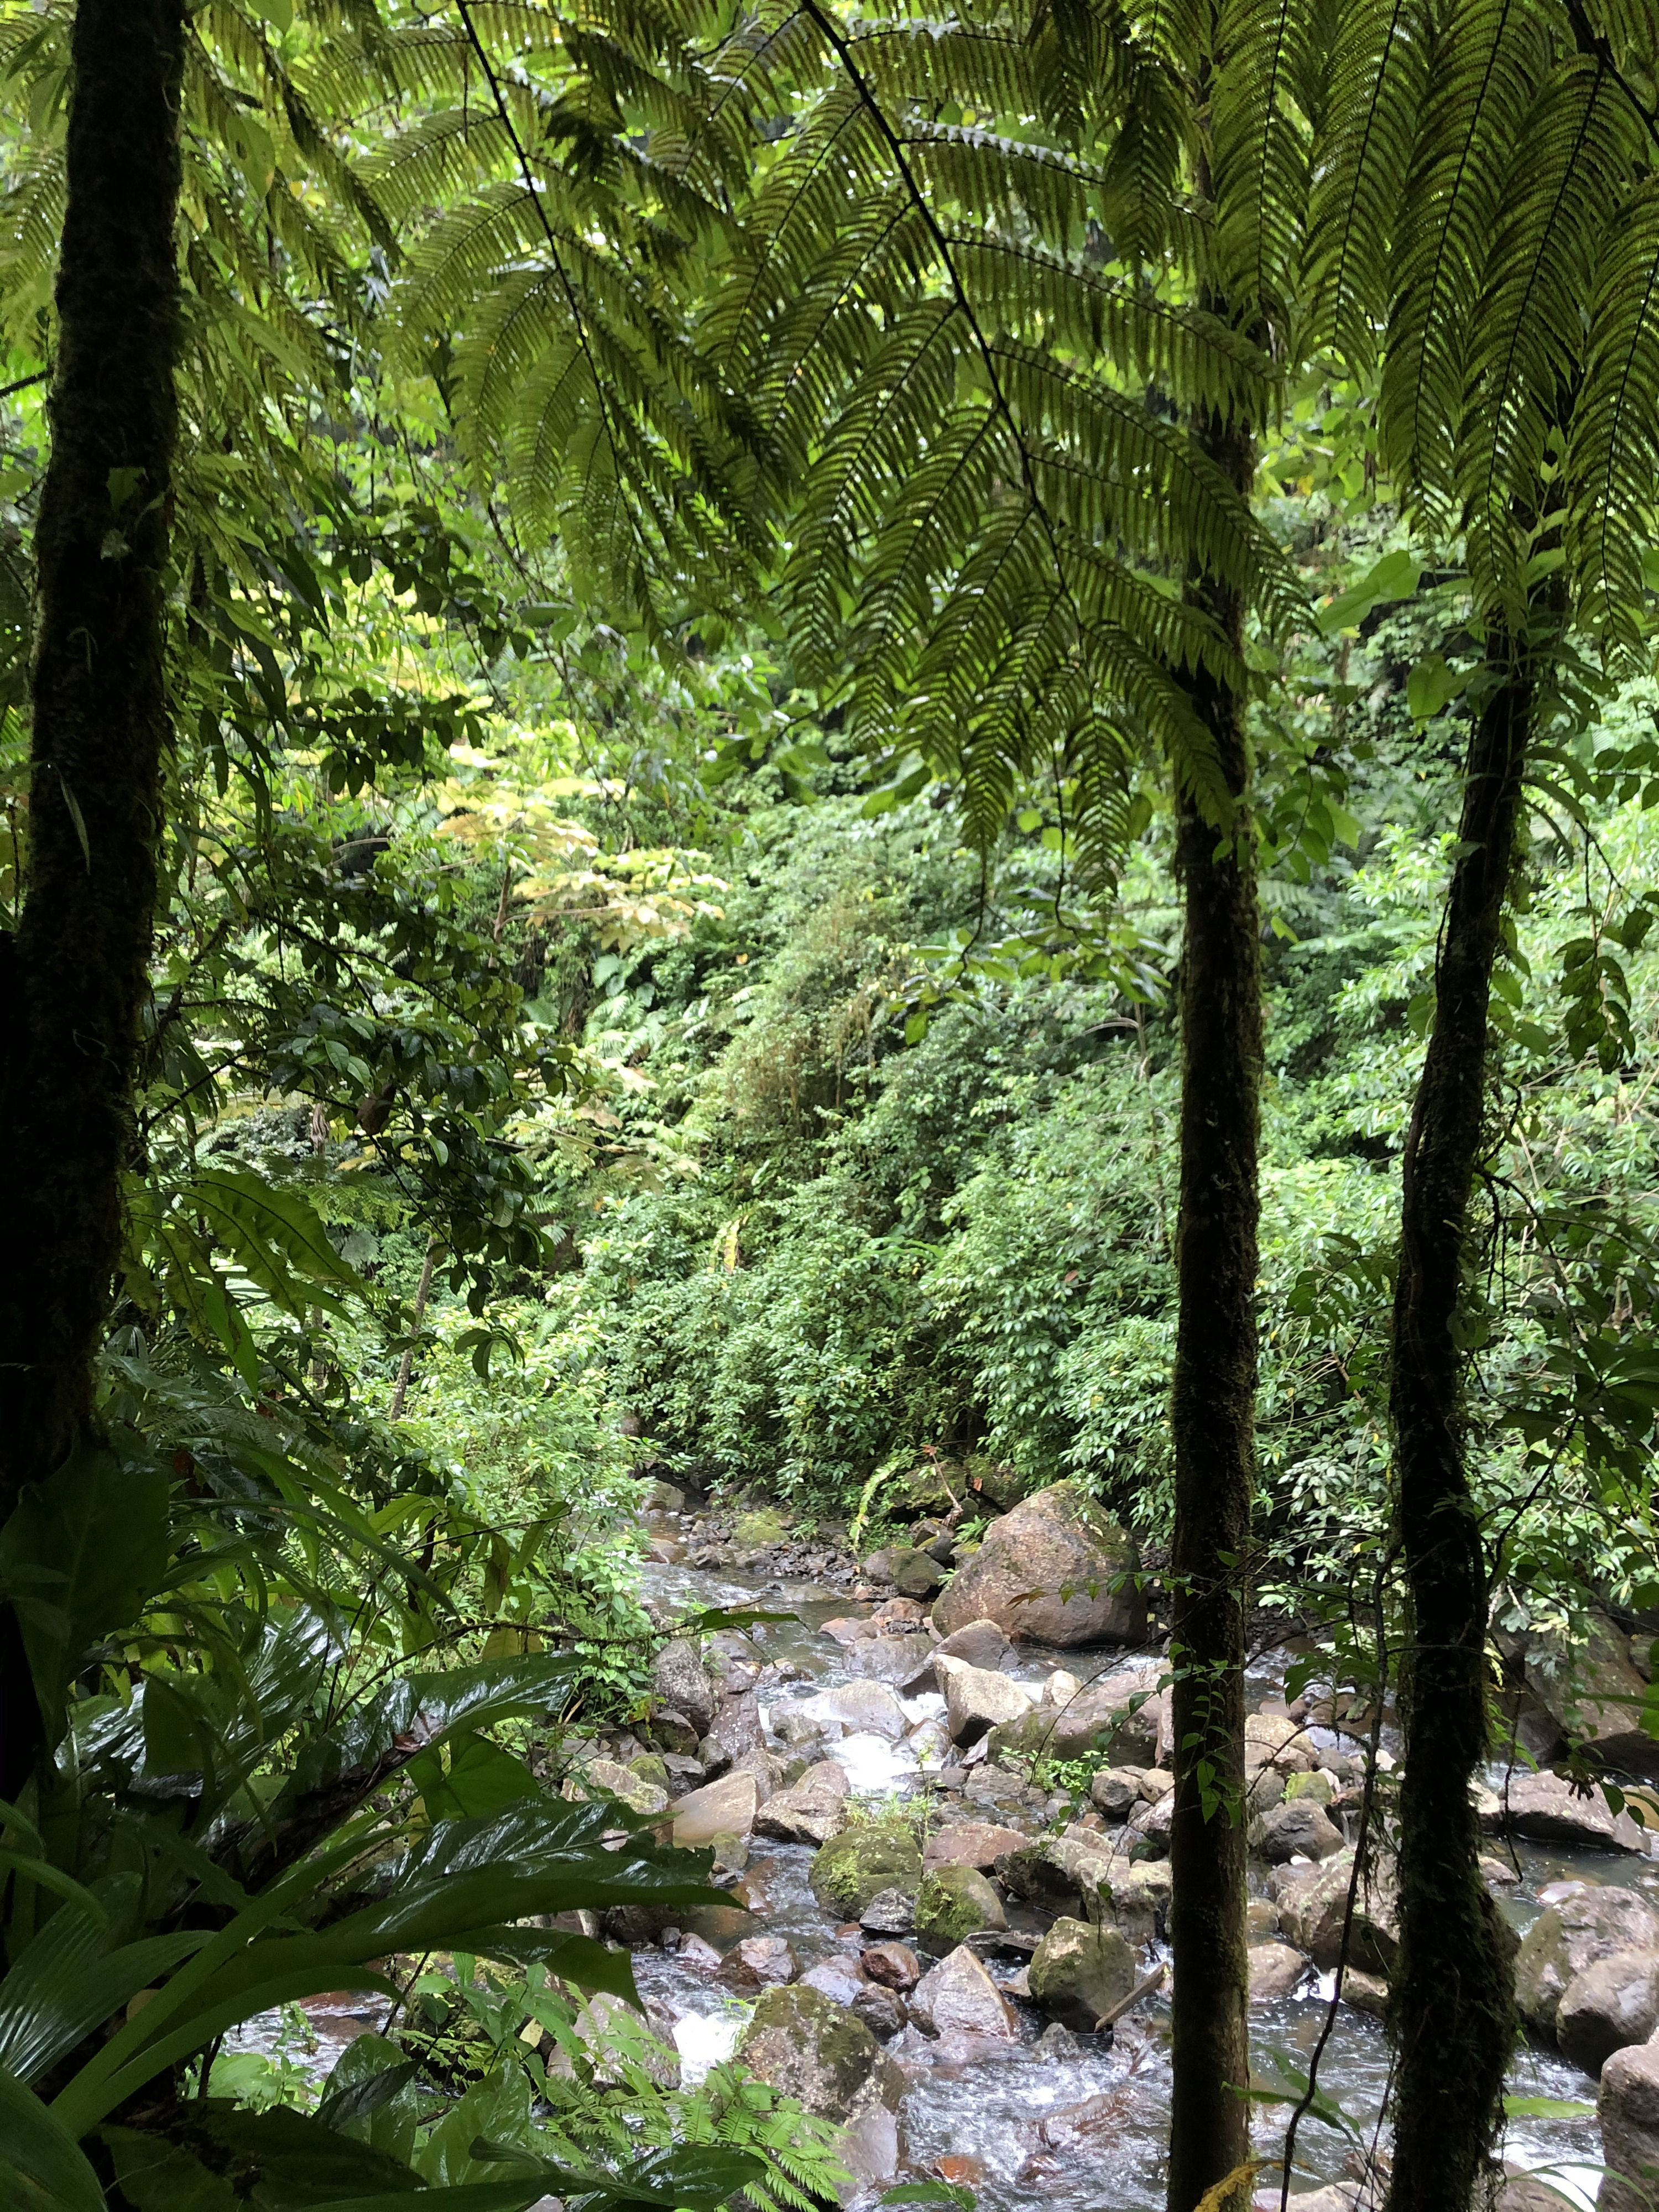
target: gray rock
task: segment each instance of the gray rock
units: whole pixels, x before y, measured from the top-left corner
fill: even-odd
[[[1142,1770],[1131,1767],[1109,1767],[1098,1770],[1090,1782],[1091,1802],[1109,1820],[1125,1820],[1141,1800],[1140,1784]]]
[[[1018,2036],[1018,2022],[1011,2007],[971,1948],[958,1947],[921,1978],[908,2000],[909,2015],[928,2032],[938,2036],[951,2032],[1012,2039]]]
[[[974,1934],[1006,1929],[1007,1923],[1001,1900],[991,1881],[975,1869],[960,1864],[940,1866],[925,1874],[915,1899],[914,1925],[920,1939],[931,1951],[946,1952]]]
[[[1004,1825],[969,1820],[952,1824],[927,1838],[924,1853],[924,1866],[929,1871],[949,1863],[975,1867],[983,1871],[993,1867],[1002,1854],[1021,1849],[1030,1838],[1022,1832]]]
[[[1659,1914],[1632,1891],[1588,1887],[1565,1895],[1540,1915],[1522,1940],[1516,1963],[1516,2000],[1523,2021],[1540,2032],[1553,2034],[1560,2001],[1569,1984],[1589,1966],[1622,1950],[1659,1951]]]
[[[1534,1633],[1511,1640],[1511,1655],[1522,1658],[1526,1682],[1548,1719],[1554,1740],[1567,1738],[1589,1750],[1602,1766],[1659,1782],[1659,1742],[1644,1730],[1640,1719],[1647,1681],[1632,1660],[1631,1639],[1604,1616],[1593,1616],[1586,1642],[1571,1651],[1556,1636]]]
[[[730,1987],[745,1992],[786,1984],[796,1979],[799,1968],[794,1952],[786,1939],[775,1935],[759,1935],[741,1939],[726,1956],[720,1968],[718,1978]]]
[[[759,1787],[753,1774],[735,1771],[677,1800],[672,1806],[672,1841],[678,1848],[709,1845],[718,1835],[746,1838],[753,1830],[760,1803]]]
[[[1090,2034],[1098,2021],[1129,1995],[1136,1982],[1136,1952],[1117,1928],[1061,1917],[1047,1933],[1032,1957],[1028,1972],[1031,1996],[1064,2025]]]
[[[1354,2009],[1380,2020],[1386,2020],[1389,1994],[1388,1983],[1382,1978],[1351,1967],[1344,1972],[1340,1989],[1341,2000]]]
[[[1313,1861],[1322,1861],[1342,1850],[1345,1838],[1316,1802],[1304,1798],[1288,1801],[1275,1806],[1252,1822],[1249,1835],[1249,1847],[1269,1863],[1285,1864],[1298,1854]]]
[[[857,1651],[857,1662],[868,1678],[887,1684],[903,1698],[932,1692],[936,1686],[935,1648],[928,1636],[924,1633],[872,1638]]]
[[[1100,1918],[1098,1909],[1088,1909],[1102,1881],[1116,1863],[1104,1836],[1099,1844],[1060,1838],[1042,1838],[997,1859],[996,1872],[1012,1895],[1039,1910],[1059,1917]]]
[[[1613,1814],[1599,1790],[1580,1797],[1566,1782],[1552,1772],[1510,1775],[1502,1797],[1502,1820],[1514,1833],[1538,1840],[1559,1842],[1645,1854],[1649,1845],[1644,1832],[1628,1814]]]
[[[933,1595],[945,1579],[944,1568],[928,1552],[902,1547],[891,1547],[870,1555],[862,1564],[862,1571],[869,1580],[895,1587],[903,1595],[919,1599]]]
[[[1659,1951],[1626,1949],[1595,1960],[1575,1975],[1561,1994],[1556,2014],[1556,2037],[1564,2055],[1587,2072],[1596,2075],[1616,2049],[1648,2041],[1659,2031]]]
[[[1659,2044],[1650,2043],[1614,2051],[1602,2068],[1597,2106],[1607,2167],[1597,2195],[1598,2212],[1650,2212],[1659,2187]]]
[[[1309,1954],[1322,1972],[1333,1969],[1340,1959],[1354,1854],[1346,1848],[1319,1866],[1288,1867],[1270,1880],[1283,1936],[1294,1948]],[[1387,1977],[1394,1972],[1399,1942],[1397,1889],[1392,1860],[1379,1858],[1361,1881],[1356,1898],[1348,1950],[1348,1965]]]
[[[1291,1946],[1276,1941],[1250,1944],[1248,1952],[1250,2003],[1260,2005],[1291,1996],[1308,1973],[1308,1961]]]
[[[571,1797],[612,1796],[635,1812],[647,1816],[664,1812],[670,1802],[667,1790],[643,1781],[633,1770],[605,1758],[589,1760],[578,1774],[565,1784],[564,1794]]]
[[[913,1899],[921,1885],[921,1858],[913,1830],[902,1820],[860,1821],[830,1839],[816,1854],[808,1880],[821,1905],[844,1922],[858,1919],[870,1901],[885,1889],[898,1888]]]
[[[896,1887],[881,1891],[868,1900],[859,1914],[860,1923],[866,1932],[883,1936],[908,1934],[916,1923],[918,1900],[917,1893]]]
[[[872,2033],[884,2041],[902,2031],[908,2016],[902,1999],[893,1990],[878,1983],[866,1981],[859,1986],[851,2003],[851,2011]]]
[[[1146,1631],[1146,1605],[1132,1578],[1139,1564],[1133,1540],[1077,1486],[1067,1481],[1038,1493],[991,1523],[979,1548],[958,1569],[934,1607],[934,1624],[945,1637],[980,1619],[994,1620],[1005,1630],[1066,1647],[1104,1640],[1139,1643]]]
[[[804,1981],[790,1987],[769,1989],[762,1995],[736,2048],[748,2071],[821,2117],[846,2122],[877,2106],[895,2113],[907,2086],[902,2073],[886,2057],[868,2028],[848,2010]]]
[[[864,1984],[855,1960],[845,1954],[836,1954],[816,1963],[799,1976],[798,1986],[813,1989],[839,2005],[851,2007]]]
[[[935,1650],[935,1656],[960,1658],[973,1667],[997,1671],[1012,1648],[1008,1635],[998,1623],[983,1618],[969,1621],[946,1636]]]
[[[1079,2036],[1058,2021],[1053,2021],[1039,2035],[1033,2048],[1035,2056],[1051,2063],[1064,2064],[1077,2063],[1087,2055],[1088,2047]]]
[[[891,1686],[869,1679],[860,1679],[819,1692],[793,1707],[793,1711],[832,1735],[837,1727],[848,1733],[875,1733],[898,1742],[906,1733],[910,1723]]]
[[[660,1705],[684,1717],[700,1738],[708,1734],[719,1709],[720,1694],[717,1686],[704,1668],[696,1646],[688,1638],[673,1638],[661,1648],[653,1663],[652,1692]]]
[[[1031,1692],[1004,1674],[973,1668],[965,1662],[935,1653],[933,1657],[933,1670],[946,1700],[948,1729],[954,1741],[965,1746],[979,1741],[998,1723],[1020,1717],[1033,1710]]]
[[[758,1812],[755,1826],[757,1834],[780,1841],[821,1845],[839,1831],[846,1820],[846,1802],[849,1786],[845,1769],[835,1760],[823,1760],[808,1768],[791,1788],[768,1798]]]

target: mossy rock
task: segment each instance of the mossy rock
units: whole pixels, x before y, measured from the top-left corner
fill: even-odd
[[[843,2120],[877,2104],[895,2112],[907,2086],[903,2075],[882,2051],[872,2033],[853,2013],[814,1988],[796,1984],[764,1990],[736,2048],[747,2069],[823,2118]]]
[[[913,1897],[918,1893],[922,1880],[921,1853],[909,1824],[897,1820],[856,1822],[825,1844],[815,1856],[809,1879],[812,1892],[821,1905],[844,1922],[857,1920],[872,1899],[885,1889],[896,1888]]]
[[[915,1912],[915,1932],[927,1949],[942,1954],[951,1950],[975,1933],[1006,1929],[1006,1917],[998,1891],[982,1873],[965,1864],[946,1864],[926,1875],[917,1896]]]
[[[665,1790],[669,1788],[668,1770],[654,1751],[642,1751],[637,1759],[630,1759],[628,1763],[628,1772],[638,1775],[641,1782],[648,1782],[653,1789]]]
[[[1309,1798],[1321,1806],[1328,1806],[1334,1794],[1331,1781],[1323,1772],[1316,1771],[1291,1773],[1285,1779],[1284,1802],[1291,1803]]]

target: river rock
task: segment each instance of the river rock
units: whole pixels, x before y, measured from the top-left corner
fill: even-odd
[[[752,1773],[734,1772],[702,1786],[675,1802],[672,1806],[673,1844],[679,1848],[707,1846],[718,1836],[748,1837],[753,1831],[761,1801],[759,1785]]]
[[[914,1926],[921,1941],[935,1954],[948,1951],[975,1933],[1006,1929],[1006,1916],[995,1887],[984,1875],[970,1866],[944,1865],[925,1874],[915,1899]]]
[[[1389,1996],[1389,1985],[1385,1980],[1352,1967],[1344,1970],[1340,1988],[1340,1998],[1353,2009],[1380,2020],[1386,2020]]]
[[[935,1657],[959,1658],[972,1666],[993,1671],[999,1670],[1012,1647],[1008,1635],[997,1622],[981,1618],[971,1620],[946,1636],[935,1649]]]
[[[1595,1887],[1573,1890],[1542,1912],[1522,1937],[1516,1962],[1516,1990],[1518,2010],[1529,2027],[1553,2035],[1560,2001],[1570,1983],[1590,1966],[1622,1950],[1659,1952],[1659,1914],[1632,1890]]]
[[[1597,2103],[1607,2171],[1601,2181],[1597,2198],[1598,2212],[1651,2212],[1659,2180],[1659,2044],[1650,2043],[1615,2051],[1603,2066]]]
[[[670,1801],[666,1789],[647,1782],[629,1768],[616,1761],[602,1758],[590,1760],[566,1786],[567,1794],[581,1793],[590,1796],[600,1791],[618,1800],[634,1812],[649,1816],[665,1811]]]
[[[1587,1796],[1577,1796],[1568,1784],[1551,1771],[1510,1775],[1502,1798],[1504,1824],[1516,1833],[1537,1840],[1559,1842],[1645,1854],[1650,1846],[1643,1831],[1628,1814],[1613,1814],[1598,1790]]]
[[[1597,2075],[1615,2050],[1649,2041],[1659,2029],[1659,1951],[1626,1949],[1596,1960],[1575,1975],[1561,1994],[1556,2016],[1556,2037],[1564,2056],[1589,2073]]]
[[[1104,1756],[1116,1766],[1150,1766],[1158,1753],[1158,1714],[1145,1674],[1129,1678],[1139,1686],[1125,1691],[1121,1676],[1087,1686],[1065,1706],[1038,1707],[996,1728],[991,1736],[991,1756],[1045,1757],[1065,1760]],[[1145,1701],[1132,1708],[1131,1696]]]
[[[748,2071],[823,2118],[848,2121],[874,2106],[895,2113],[907,2086],[898,2069],[889,2060],[866,2027],[818,1990],[802,1984],[764,1991],[736,2047]]]
[[[862,1955],[861,1965],[866,1976],[880,1984],[903,1993],[914,1988],[921,1977],[921,1968],[915,1952],[901,1942],[884,1942],[867,1947]]]
[[[1308,1799],[1288,1800],[1271,1808],[1252,1822],[1249,1833],[1249,1848],[1271,1864],[1286,1864],[1297,1854],[1315,1862],[1329,1858],[1344,1848],[1344,1838],[1317,1802]]]
[[[963,1820],[928,1836],[924,1850],[924,1869],[928,1871],[950,1864],[974,1867],[982,1871],[991,1869],[1002,1853],[1020,1849],[1030,1839],[1022,1832],[1003,1825]]]
[[[933,1624],[945,1638],[970,1623],[987,1618],[1009,1632],[1066,1647],[1099,1641],[1139,1642],[1146,1633],[1145,1598],[1126,1578],[1139,1564],[1133,1539],[1076,1485],[1064,1481],[1036,1494],[991,1523],[979,1548],[960,1566],[933,1607]]]
[[[842,1922],[857,1920],[871,1900],[885,1889],[896,1887],[913,1899],[921,1885],[921,1856],[908,1822],[898,1820],[860,1821],[830,1839],[815,1855],[809,1878],[813,1893],[822,1906]]]
[[[845,1802],[850,1789],[845,1768],[835,1760],[823,1760],[808,1768],[791,1788],[769,1798],[758,1811],[755,1826],[757,1834],[785,1842],[821,1845],[839,1831],[846,1819]]]
[[[859,1650],[856,1661],[868,1678],[887,1684],[902,1697],[911,1697],[932,1692],[936,1688],[935,1647],[926,1633],[877,1637]]]
[[[1250,1944],[1248,1950],[1249,2001],[1252,2004],[1267,2003],[1292,1995],[1308,1972],[1308,1961],[1291,1946],[1278,1941]]]
[[[1283,1774],[1309,1771],[1318,1763],[1304,1725],[1285,1716],[1260,1713],[1247,1716],[1244,1724],[1244,1762],[1248,1772],[1269,1764]]]
[[[764,1741],[757,1693],[752,1690],[740,1694],[724,1696],[707,1735],[699,1741],[698,1754],[711,1774],[745,1761],[752,1753],[763,1753]]]
[[[868,1580],[896,1588],[901,1594],[917,1599],[931,1596],[939,1589],[944,1579],[944,1569],[928,1553],[907,1547],[890,1547],[872,1554],[862,1563],[861,1571]]]
[[[1091,1778],[1090,1800],[1109,1820],[1124,1821],[1142,1800],[1140,1786],[1142,1769],[1127,1766],[1102,1768]]]
[[[839,2005],[851,2007],[864,1984],[857,1960],[847,1954],[836,1953],[817,1961],[799,1977],[799,1986],[814,1990]]]
[[[726,1956],[720,1967],[718,1978],[727,1986],[746,1992],[792,1983],[799,1976],[799,1960],[787,1939],[775,1935],[758,1935],[741,1939]]]
[[[1320,1866],[1287,1867],[1270,1881],[1285,1940],[1310,1956],[1322,1971],[1331,1971],[1339,1961],[1354,1854],[1346,1847]],[[1349,1964],[1388,1978],[1394,1970],[1399,1942],[1397,1890],[1392,1860],[1380,1857],[1363,1879],[1356,1899],[1349,1947]]]
[[[964,1945],[957,1948],[921,1978],[908,1998],[909,2015],[927,2031],[937,2036],[954,2032],[1004,2039],[1018,2037],[1018,2021],[1011,2006],[974,1952]]]
[[[652,1694],[660,1705],[685,1717],[701,1738],[710,1731],[719,1708],[719,1689],[705,1668],[696,1644],[690,1638],[676,1638],[665,1644],[653,1660],[652,1673]]]
[[[819,1632],[830,1638],[845,1649],[860,1641],[873,1638],[878,1632],[872,1619],[840,1616],[823,1623]]]
[[[885,2041],[903,2031],[908,2017],[902,1998],[890,1987],[866,1980],[858,1986],[850,2008],[854,2014],[881,2040]]]
[[[985,1736],[996,1724],[1022,1717],[1033,1710],[1032,1692],[1004,1674],[971,1667],[964,1661],[933,1654],[933,1667],[946,1700],[947,1721],[951,1739],[960,1745],[971,1745]]]
[[[918,1899],[915,1892],[896,1887],[883,1889],[869,1900],[859,1915],[860,1926],[866,1932],[879,1936],[900,1936],[910,1933],[915,1926]]]
[[[1172,1894],[1172,1877],[1167,1861],[1129,1862],[1119,1856],[1105,1863],[1105,1869],[1085,1901],[1091,1916],[1116,1927],[1134,1944],[1147,1944],[1164,1931]]]
[[[824,1733],[832,1736],[837,1729],[846,1734],[874,1733],[897,1742],[911,1723],[890,1685],[863,1678],[819,1692],[789,1709],[812,1722]]]
[[[1604,1616],[1593,1616],[1585,1643],[1570,1654],[1559,1637],[1534,1632],[1512,1640],[1511,1655],[1521,1658],[1527,1685],[1548,1717],[1555,1740],[1534,1755],[1547,1758],[1564,1737],[1587,1749],[1601,1766],[1659,1782],[1659,1742],[1642,1729],[1641,1715],[1648,1683],[1632,1661],[1631,1640]]]
[[[1111,1863],[1110,1848],[1103,1836],[1100,1844],[1045,1836],[997,1859],[996,1873],[1012,1895],[1041,1911],[1058,1916],[1079,1918],[1101,1917],[1089,1904]]]
[[[1124,1832],[1126,1848],[1139,1849],[1144,1856],[1164,1857],[1169,1855],[1176,1803],[1173,1790],[1152,1801],[1142,1802],[1133,1814]]]
[[[1041,1941],[1029,1966],[1029,1984],[1032,1998],[1066,2027],[1091,2034],[1099,2021],[1130,1994],[1137,1980],[1134,1948],[1117,1928],[1066,1918],[1058,1919]]]

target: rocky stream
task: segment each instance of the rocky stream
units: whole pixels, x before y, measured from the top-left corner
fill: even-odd
[[[763,1609],[781,1617],[668,1643],[656,1667],[657,1711],[648,1731],[607,1731],[565,1755],[568,1791],[606,1791],[672,1825],[676,1842],[713,1845],[724,1906],[610,1914],[605,1933],[628,1944],[652,2025],[690,2080],[729,2054],[845,2129],[856,2205],[924,2175],[968,2185],[986,2212],[1043,2202],[1089,2212],[1152,2212],[1160,2205],[1168,2092],[1169,1705],[1158,1647],[1128,1601],[1111,1595],[1111,1536],[1063,1486],[994,1523],[980,1553],[929,1603],[949,1537],[864,1564],[798,1546],[744,1553],[679,1492],[647,1484],[646,1595],[664,1623],[714,1607]],[[1316,1689],[1285,1702],[1285,1652],[1266,1652],[1250,1679],[1251,1996],[1261,2205],[1278,2204],[1284,2128],[1320,2039],[1319,2103],[1299,2124],[1290,2190],[1299,2212],[1364,2212],[1380,2200],[1389,2154],[1379,2121],[1389,2069],[1382,2014],[1396,1935],[1386,1850],[1348,1905],[1365,1746]],[[1659,2160],[1659,1877],[1655,1834],[1541,1769],[1493,1771],[1481,1804],[1489,1883],[1517,1939],[1517,1986],[1529,2037],[1515,2065],[1502,2212],[1594,2202],[1604,2159],[1629,2172]],[[319,2065],[356,2024],[319,2011]],[[1604,2183],[1607,2212],[1637,2212],[1640,2197]],[[1383,1801],[1395,1739],[1382,1729]],[[1092,1583],[1074,1555],[1097,1547]],[[1349,1960],[1335,1993],[1346,1916]]]

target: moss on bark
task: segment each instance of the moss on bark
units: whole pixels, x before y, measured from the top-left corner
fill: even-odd
[[[1468,1787],[1488,1754],[1485,1656],[1488,1595],[1482,1535],[1468,1487],[1456,1318],[1463,1294],[1468,1203],[1484,1139],[1490,988],[1513,860],[1534,690],[1524,668],[1506,664],[1500,639],[1487,649],[1494,685],[1470,735],[1457,862],[1447,902],[1436,977],[1436,1012],[1404,1153],[1401,1249],[1395,1306],[1391,1406],[1395,1439],[1399,1524],[1412,1602],[1413,1630],[1403,1700],[1406,1743],[1398,1863],[1401,1944],[1391,2014],[1398,2049],[1391,2206],[1417,2212],[1468,2212],[1499,2125],[1504,2076],[1516,2036],[1511,1975],[1497,1911],[1479,1872],[1480,1838]]]
[[[1176,860],[1182,887],[1181,1184],[1176,1246],[1179,1307],[1172,1401],[1176,1507],[1171,1561],[1176,1800],[1171,1831],[1172,2092],[1169,2212],[1190,2212],[1210,2189],[1249,2159],[1246,1845],[1243,1820],[1244,1596],[1253,1485],[1261,995],[1258,908],[1249,804],[1244,696],[1202,669],[1188,684],[1234,803],[1234,821],[1220,833],[1188,792],[1178,801]],[[1194,426],[1195,442],[1243,493],[1253,477],[1254,444],[1246,430],[1206,416]],[[1243,607],[1236,592],[1201,581],[1191,593],[1242,655]]]
[[[74,80],[66,146],[67,196],[57,291],[57,356],[50,404],[52,447],[39,516],[30,811],[24,904],[9,962],[9,1006],[0,1064],[0,1154],[8,1163],[8,1204],[0,1220],[0,1521],[7,1517],[23,1484],[48,1476],[94,1425],[94,1358],[107,1325],[122,1236],[122,1178],[137,1158],[132,1087],[145,1009],[161,814],[161,761],[169,728],[163,643],[179,310],[174,240],[185,22],[180,0],[80,0],[73,34]],[[10,1796],[39,1748],[39,1727],[9,1619],[0,1659],[0,1795]]]

